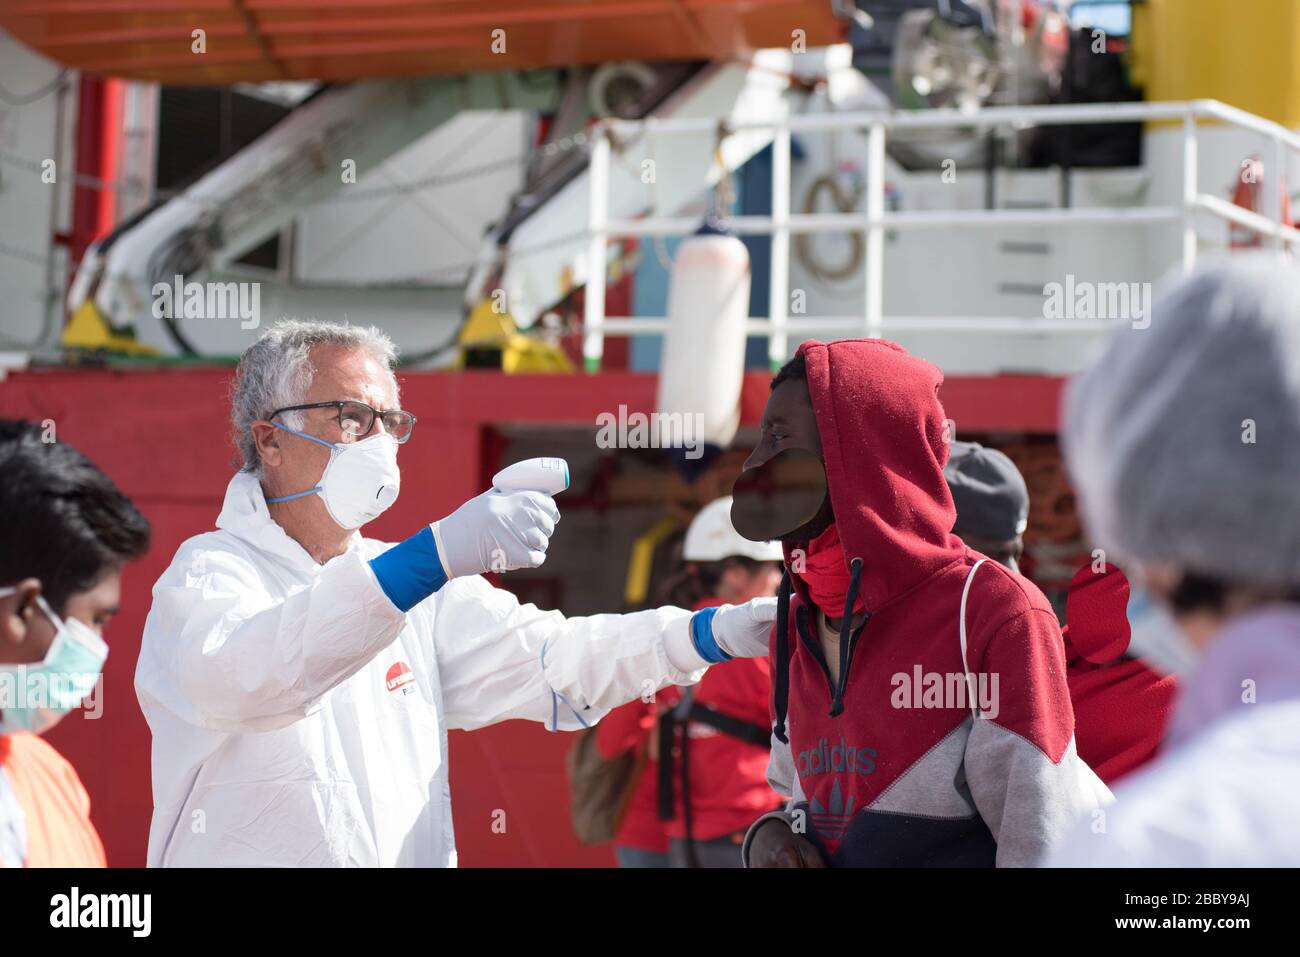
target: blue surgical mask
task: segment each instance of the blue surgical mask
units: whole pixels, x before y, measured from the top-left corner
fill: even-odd
[[[0,665],[0,732],[28,731],[39,734],[51,728],[81,703],[95,688],[108,654],[107,643],[88,626],[75,619],[62,619],[55,614],[43,597],[38,595],[36,601],[57,631],[42,662],[22,665]],[[15,593],[16,588],[0,588],[0,597]]]
[[[1131,634],[1128,652],[1144,659],[1164,673],[1184,677],[1192,671],[1199,656],[1197,649],[1189,642],[1172,614],[1147,590],[1135,582],[1130,582],[1130,595],[1127,611]]]

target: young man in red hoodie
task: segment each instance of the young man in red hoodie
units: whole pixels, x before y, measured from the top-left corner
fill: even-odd
[[[884,340],[847,340],[832,343],[806,342],[773,382],[759,443],[746,463],[746,471],[775,467],[779,458],[816,457],[825,470],[826,492],[818,513],[793,529],[769,528],[783,541],[787,567],[772,647],[774,747],[770,779],[790,784],[791,804],[754,822],[743,849],[748,866],[1020,866],[1036,864],[1075,817],[1108,801],[1109,791],[1077,755],[1060,630],[1047,599],[1027,580],[968,548],[952,532],[956,510],[942,470],[948,456],[947,425],[937,394],[940,370]],[[749,537],[766,534],[742,515],[739,501],[736,526]]]

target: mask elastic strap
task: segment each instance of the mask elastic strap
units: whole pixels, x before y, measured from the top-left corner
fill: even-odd
[[[319,438],[305,433],[288,428],[274,421],[270,421],[272,425],[290,434],[321,444],[332,451],[336,449],[335,445]],[[320,493],[323,487],[319,485],[311,489],[301,492],[283,496],[264,499],[268,504],[279,503],[293,500]]]
[[[55,646],[64,639],[62,637],[70,632],[68,621],[56,613],[42,594],[38,593],[35,597],[36,605],[45,616],[55,630],[55,639],[47,650],[44,658],[38,662],[33,662],[21,667],[37,667],[44,664],[54,652]],[[0,597],[4,597],[17,592],[17,588],[13,586],[0,587]],[[95,637],[101,644],[103,639],[96,635]],[[104,648],[106,653],[107,646],[105,643]],[[1,730],[4,722],[0,722]],[[2,666],[8,668],[14,666]]]
[[[789,570],[783,562],[782,567],[782,577],[778,593],[778,605],[776,627],[776,655],[775,672],[773,676],[773,708],[775,715],[773,734],[783,743],[788,743],[786,728],[788,710],[791,658],[788,629],[789,607],[792,587]]]
[[[290,501],[320,493],[322,489],[321,485],[311,489],[289,495],[264,499],[269,504]]]
[[[55,613],[43,595],[39,593],[35,597],[36,604],[48,618],[57,631],[62,630],[64,626],[62,618]],[[6,597],[17,592],[16,586],[5,586],[0,588],[0,597]]]
[[[61,617],[55,613],[42,594],[36,594],[35,600],[57,631],[62,631],[65,627],[65,623]]]
[[[274,421],[270,421],[272,425],[290,434],[304,438],[322,445],[329,449],[336,450],[335,444],[311,435],[296,430],[290,429]]]

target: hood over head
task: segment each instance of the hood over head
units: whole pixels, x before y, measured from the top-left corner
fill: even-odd
[[[943,469],[948,457],[949,430],[937,393],[943,377],[939,369],[890,342],[874,338],[829,342],[805,341],[795,355],[804,358],[807,386],[818,429],[834,523],[809,543],[785,543],[787,569],[778,596],[773,694],[774,735],[784,742],[789,693],[789,607],[791,586],[833,618],[840,617],[839,680],[832,694],[830,716],[842,714],[852,655],[854,610],[874,613],[965,554],[965,546],[951,531],[957,515]],[[801,563],[796,550],[807,547]]]
[[[949,430],[937,391],[943,380],[941,370],[891,342],[878,339],[854,339],[824,343],[812,340],[803,343],[795,354],[804,358],[811,403],[817,420],[835,526],[820,538],[839,537],[847,582],[853,558],[863,559],[858,592],[864,608],[874,612],[964,553],[963,543],[951,533],[957,515],[943,470],[948,458]],[[807,600],[807,585],[795,574],[795,586]],[[799,545],[786,545],[787,560]]]

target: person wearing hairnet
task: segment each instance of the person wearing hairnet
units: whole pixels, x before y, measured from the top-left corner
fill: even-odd
[[[1082,819],[1049,861],[1057,866],[1295,866],[1300,864],[1300,821],[1294,806],[1300,787],[1300,509],[1297,505],[1300,449],[1300,270],[1278,258],[1261,254],[1208,268],[1176,283],[1155,302],[1149,329],[1123,329],[1109,341],[1099,360],[1071,383],[1065,398],[1062,439],[1086,525],[1095,542],[1147,588],[1200,660],[1178,694],[1169,731],[1157,759],[1119,784],[1103,830]]]
[[[244,467],[230,481],[215,530],[185,541],[155,586],[136,672],[136,691],[153,735],[153,809],[148,864],[317,866],[382,865],[447,866],[456,864],[447,764],[447,730],[476,728],[513,718],[537,720],[553,730],[581,728],[650,687],[694,683],[712,662],[765,654],[776,602],[769,600],[696,612],[673,608],[578,618],[540,610],[485,582],[479,573],[540,566],[559,515],[552,498],[542,492],[489,490],[394,546],[361,536],[359,529],[391,505],[399,490],[398,448],[412,437],[416,417],[399,408],[392,342],[378,329],[285,321],[273,327],[241,356],[232,394],[232,420]]]

